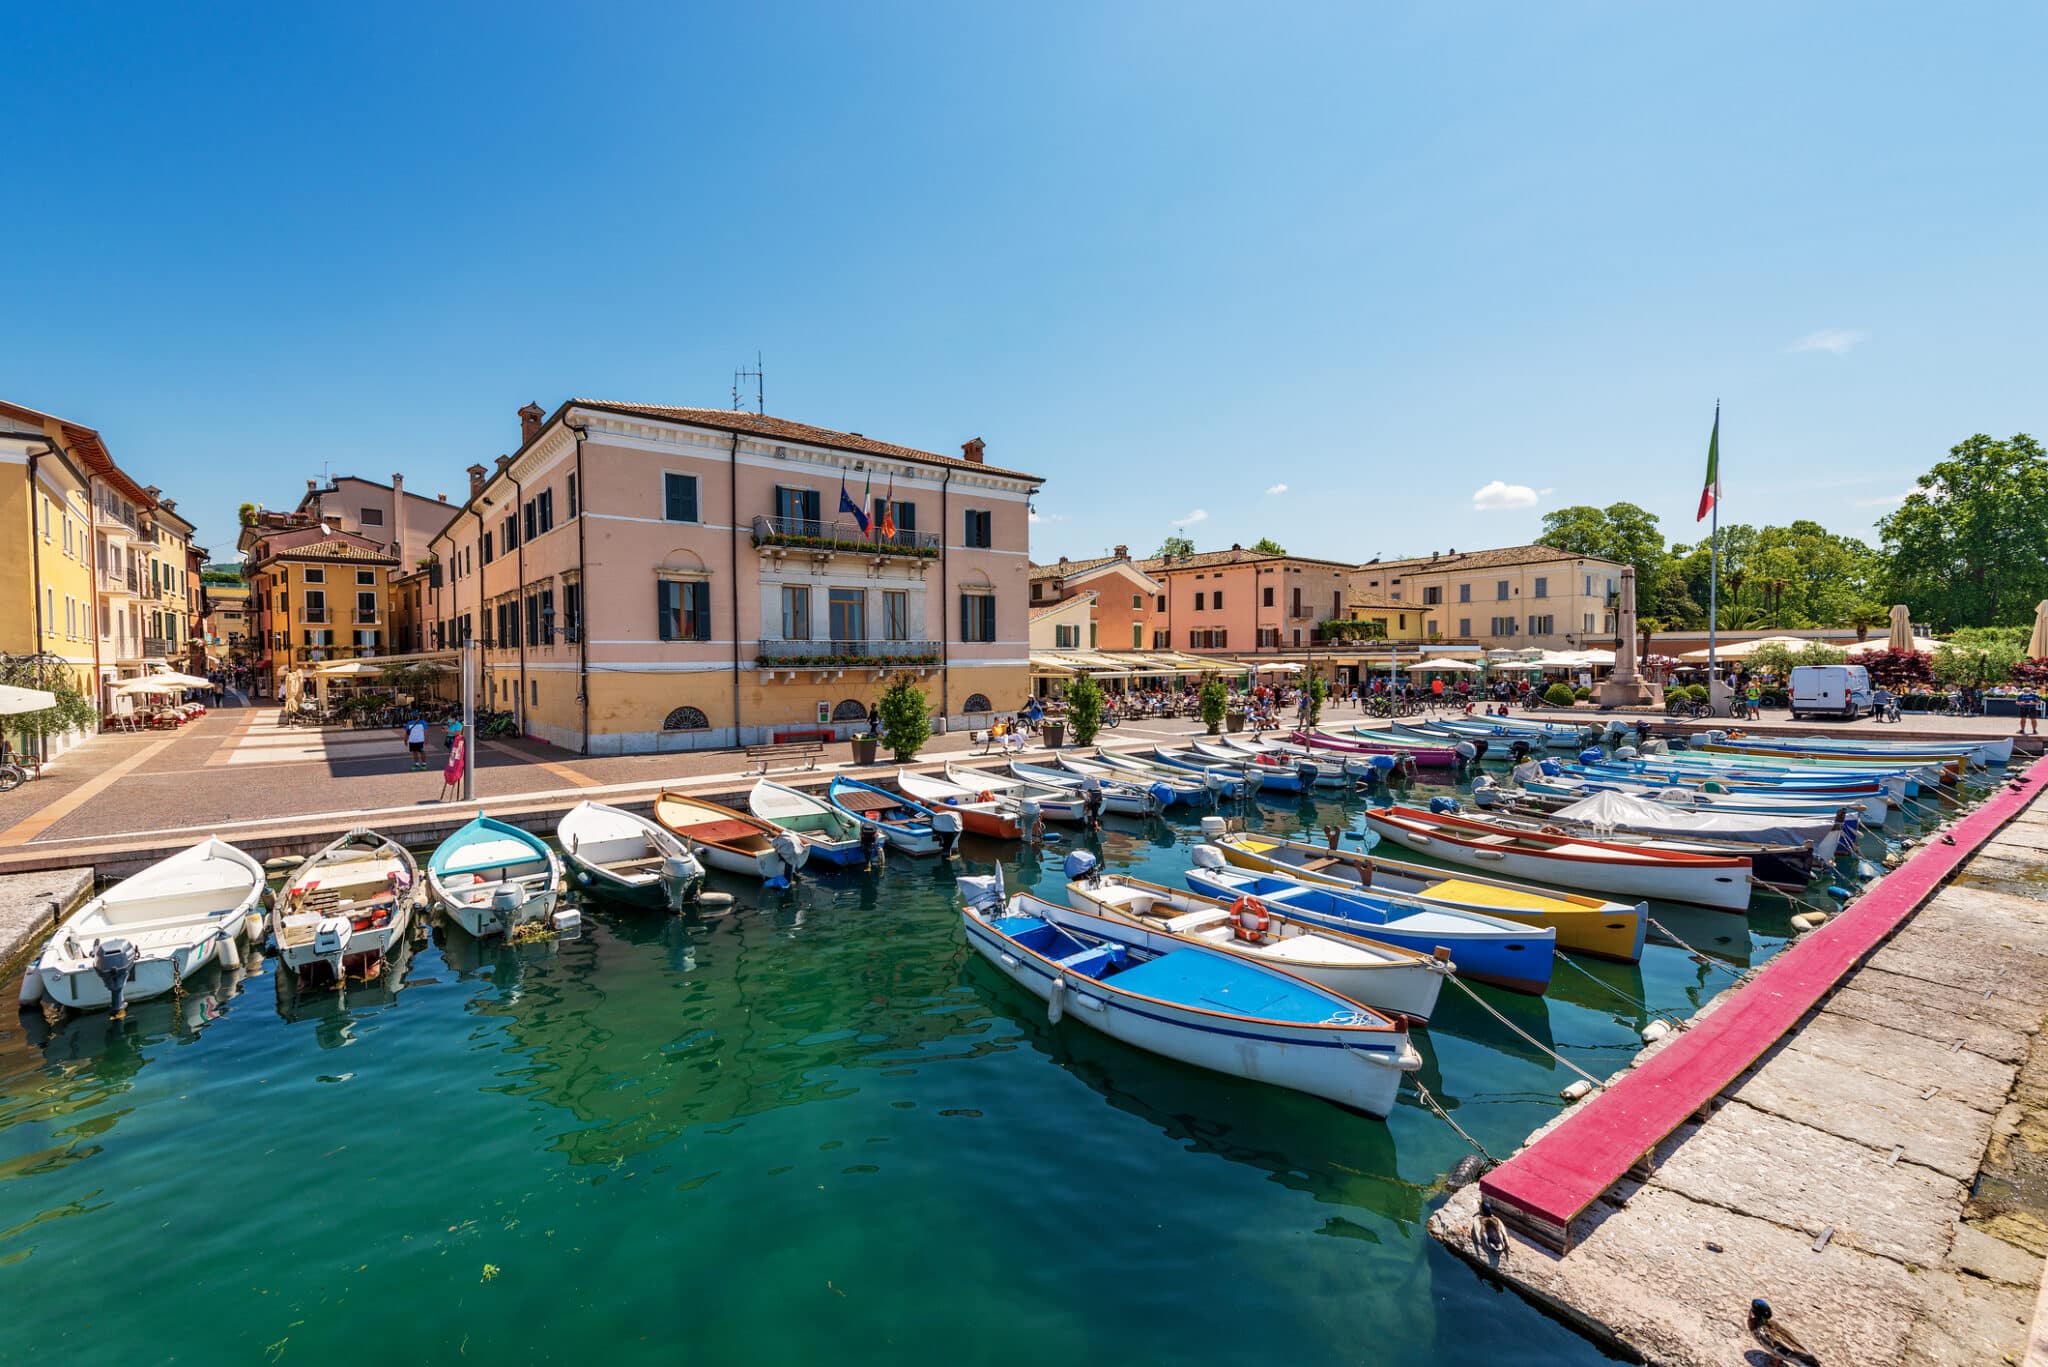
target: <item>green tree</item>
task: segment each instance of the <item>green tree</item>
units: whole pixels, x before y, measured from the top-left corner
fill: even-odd
[[[56,656],[47,653],[19,654],[0,653],[0,684],[46,691],[55,696],[55,706],[37,711],[12,714],[4,718],[5,729],[15,737],[15,745],[24,752],[39,752],[43,739],[86,729],[97,721],[97,709],[92,699],[81,691],[70,668]]]
[[[1263,537],[1250,548],[1256,554],[1282,556],[1287,554],[1286,548],[1270,537]]]
[[[1165,538],[1156,552],[1154,558],[1189,556],[1195,554],[1195,546],[1192,539],[1182,534],[1171,534]]]
[[[241,526],[246,527],[253,525],[256,519],[257,509],[255,503],[245,502],[239,505],[238,518]]]
[[[1198,696],[1201,717],[1210,733],[1215,734],[1222,724],[1228,705],[1228,690],[1222,679],[1212,675],[1204,684]]]
[[[1089,675],[1080,674],[1066,686],[1067,713],[1066,719],[1076,744],[1083,746],[1093,744],[1102,727],[1104,699],[1102,690]]]
[[[1328,696],[1328,686],[1320,675],[1315,675],[1310,678],[1307,688],[1309,703],[1307,718],[1307,725],[1312,728],[1320,724],[1323,706]]]
[[[892,752],[899,763],[910,762],[931,735],[927,694],[908,674],[898,676],[881,697],[878,704],[882,727],[882,743]]]
[[[1636,573],[1636,604],[1639,611],[1656,603],[1669,555],[1656,516],[1631,503],[1619,501],[1603,509],[1581,504],[1546,513],[1538,543],[1573,553],[1628,564]]]
[[[2003,442],[1978,433],[1951,449],[1948,460],[1937,462],[1899,508],[1880,522],[1892,599],[1912,605],[1916,618],[1943,628],[2013,624],[2029,616],[2035,603],[2048,594],[2048,559],[2041,554],[2042,527],[2048,526],[2048,456],[2036,440],[2022,432]]]
[[[2013,666],[2024,659],[2031,634],[2030,626],[1959,628],[1935,651],[1932,664],[1936,681],[1948,686],[1967,685],[1977,686],[2007,682],[2012,678]]]

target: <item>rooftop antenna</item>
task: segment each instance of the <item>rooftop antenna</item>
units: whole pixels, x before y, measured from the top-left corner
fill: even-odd
[[[765,415],[763,385],[764,373],[761,353],[757,352],[756,367],[752,370],[739,369],[735,371],[732,393],[732,411],[740,411],[742,406],[741,402],[742,384],[749,379],[753,380],[756,391],[756,405],[757,415]]]

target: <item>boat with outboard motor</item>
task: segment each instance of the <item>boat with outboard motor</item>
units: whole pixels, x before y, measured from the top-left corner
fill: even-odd
[[[1241,775],[1223,773],[1220,768],[1200,773],[1126,753],[1098,749],[1092,757],[1083,758],[1060,751],[1053,758],[1057,765],[1079,775],[1116,778],[1135,783],[1162,784],[1172,789],[1176,802],[1190,805],[1208,803],[1220,798],[1241,798],[1250,787]]]
[[[343,834],[300,863],[281,887],[270,914],[271,936],[282,966],[292,972],[300,991],[315,985],[340,986],[350,974],[365,979],[381,972],[391,950],[402,941],[427,892],[415,858],[402,844],[360,826]]]
[[[576,884],[583,890],[630,907],[679,911],[700,898],[707,871],[684,839],[644,816],[616,807],[585,800],[569,810],[559,821],[555,835]]]
[[[1268,912],[1278,911],[1306,924],[1328,926],[1433,956],[1441,949],[1448,955],[1460,977],[1531,995],[1543,995],[1550,983],[1556,945],[1556,932],[1480,914],[1352,889],[1303,882],[1277,874],[1253,872],[1231,867],[1215,845],[1199,845],[1191,852],[1193,864],[1183,872],[1188,886],[1196,892],[1236,907],[1240,898],[1252,898]]]
[[[1224,736],[1211,743],[1227,753],[1250,757],[1256,762],[1307,762],[1315,765],[1314,786],[1345,791],[1380,783],[1393,757],[1358,754],[1341,754],[1333,751],[1317,752],[1291,741],[1262,737],[1248,740],[1238,736]]]
[[[913,855],[951,854],[965,825],[959,812],[934,811],[908,797],[841,775],[833,777],[827,788],[827,801],[841,812],[860,821],[872,823],[892,847]]]
[[[1178,799],[1175,790],[1161,781],[1144,783],[1075,772],[1067,768],[1012,761],[1010,767],[1016,795],[1030,794],[1050,819],[1076,823],[1086,822],[1088,784],[1092,781],[1101,795],[1103,812],[1144,817],[1156,814]],[[1205,788],[1196,794],[1206,800]]]
[[[1085,850],[1070,856],[1070,875],[1076,857],[1085,857],[1089,866],[1066,884],[1069,903],[1082,909],[1198,941],[1233,954],[1286,969],[1369,1007],[1425,1024],[1435,1008],[1444,980],[1454,969],[1448,955],[1427,955],[1324,925],[1311,925],[1269,908],[1264,916],[1203,895],[1121,875],[1100,874]]]
[[[142,870],[96,896],[59,924],[23,977],[20,1005],[33,1008],[45,1000],[72,1011],[108,1011],[118,1019],[127,1003],[166,994],[210,964],[239,967],[243,939],[267,886],[263,869],[249,854],[216,837],[209,837]]]
[[[689,842],[703,864],[722,871],[773,883],[797,877],[815,848],[798,835],[751,814],[671,790],[662,791],[652,807],[656,822]]]
[[[1883,739],[1814,736],[1796,737],[1718,729],[1705,732],[1696,743],[1706,748],[1738,753],[1813,757],[1823,759],[1869,759],[1874,761],[1933,762],[1952,760],[1986,767],[2010,763],[2015,737],[2008,735],[1992,738],[1971,737],[1950,741],[1894,741]]]
[[[1596,829],[1752,842],[1761,845],[1813,845],[1816,860],[1830,862],[1845,845],[1851,848],[1862,825],[1860,814],[1846,805],[1818,815],[1781,814],[1688,808],[1619,792],[1605,792],[1575,797],[1550,796],[1499,783],[1487,775],[1473,785],[1473,799],[1481,809],[1509,811],[1526,816],[1568,821]]]
[[[1322,1097],[1375,1118],[1384,1118],[1394,1106],[1402,1074],[1420,1069],[1422,1060],[1402,1024],[1294,974],[1148,927],[1059,906],[1022,892],[1005,900],[999,875],[961,879],[963,929],[971,946],[1005,976],[1048,1003],[1048,1017],[1055,1025],[1070,1013],[1077,1021],[1134,1047],[1204,1069]]]
[[[430,891],[460,928],[476,939],[509,934],[528,923],[548,921],[555,909],[563,876],[560,860],[541,838],[515,825],[480,815],[440,842],[429,858],[426,875]]]
[[[893,782],[904,793],[934,812],[949,810],[958,814],[966,831],[987,838],[1013,840],[1029,838],[1042,827],[1043,812],[1035,803],[1027,810],[1019,800],[997,792],[991,783],[972,790],[948,779],[899,768]]]
[[[1740,912],[1748,908],[1752,883],[1751,861],[1743,856],[1698,854],[1515,829],[1495,822],[1400,805],[1364,812],[1366,826],[1384,839],[1459,866],[1493,869],[1510,876],[1554,885],[1670,901]]]
[[[1200,752],[1192,746],[1172,747],[1156,744],[1149,755],[1153,762],[1167,767],[1236,783],[1247,793],[1265,792],[1301,792],[1307,785],[1299,774],[1291,771],[1265,770],[1243,757],[1232,756],[1221,759]]]
[[[1567,892],[1474,875],[1276,835],[1204,829],[1205,838],[1235,867],[1302,881],[1469,912],[1554,932],[1558,949],[1617,962],[1639,962],[1647,933],[1648,911],[1644,903],[1624,904],[1581,893]]]
[[[755,818],[799,839],[810,851],[809,862],[820,862],[845,867],[865,865],[870,858],[859,822],[811,794],[763,778],[749,792],[748,809]]]
[[[1754,881],[1788,892],[1802,891],[1815,877],[1816,845],[1813,841],[1787,842],[1677,830],[1675,825],[1644,830],[1618,828],[1600,817],[1582,818],[1542,811],[1524,812],[1501,806],[1484,807],[1484,822],[1497,830],[1549,836],[1565,836],[1642,849],[1747,858]],[[1630,803],[1655,813],[1658,805],[1619,794],[1603,794],[1589,802]],[[1461,814],[1455,804],[1444,808],[1449,799],[1432,800],[1429,811]],[[1669,818],[1687,815],[1663,808]]]

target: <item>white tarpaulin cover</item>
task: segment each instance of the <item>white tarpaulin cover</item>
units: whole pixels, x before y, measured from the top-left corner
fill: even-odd
[[[1757,813],[1709,812],[1679,808],[1617,792],[1601,792],[1557,810],[1555,815],[1616,830],[1665,835],[1712,837],[1775,845],[1817,844],[1832,828],[1832,822],[1786,815]]]

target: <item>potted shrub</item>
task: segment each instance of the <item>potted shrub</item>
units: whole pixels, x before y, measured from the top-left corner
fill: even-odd
[[[1071,727],[1076,744],[1086,746],[1094,742],[1101,728],[1104,700],[1101,689],[1090,676],[1080,675],[1067,688],[1067,723]],[[1050,721],[1045,724],[1045,742],[1049,747],[1063,744],[1065,727],[1059,723]]]
[[[1544,700],[1547,705],[1559,708],[1572,708],[1577,700],[1571,685],[1560,682],[1549,685],[1544,694]]]
[[[1228,690],[1220,678],[1211,676],[1203,686],[1199,695],[1200,714],[1209,735],[1219,734],[1228,706]],[[1236,714],[1237,724],[1233,729],[1241,729],[1244,714],[1240,711]]]
[[[887,746],[899,764],[911,762],[931,734],[926,693],[908,676],[899,676],[883,694],[878,704],[882,723],[881,743]]]
[[[1316,728],[1320,723],[1323,707],[1328,695],[1328,688],[1321,676],[1312,676],[1307,687],[1309,705],[1307,716],[1307,723],[1310,728]]]

